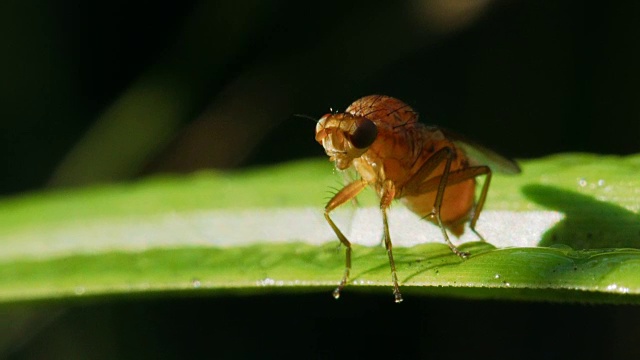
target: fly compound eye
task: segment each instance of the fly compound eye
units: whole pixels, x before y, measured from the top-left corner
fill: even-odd
[[[355,148],[362,149],[369,147],[375,140],[378,134],[377,127],[373,122],[365,118],[359,118],[356,122],[356,128],[354,132],[349,136],[349,140]]]

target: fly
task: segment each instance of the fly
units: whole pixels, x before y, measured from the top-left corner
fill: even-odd
[[[445,241],[453,253],[464,259],[468,257],[470,253],[461,251],[450,241],[447,230],[458,236],[464,232],[464,224],[469,221],[471,230],[481,238],[475,227],[487,196],[492,170],[515,174],[520,172],[519,166],[514,162],[492,151],[441,128],[418,123],[418,114],[408,105],[397,99],[381,95],[372,95],[356,100],[342,113],[328,113],[317,122],[315,139],[323,146],[327,155],[339,171],[354,167],[360,178],[349,183],[333,196],[325,206],[324,216],[340,241],[346,248],[346,264],[343,278],[332,294],[337,300],[348,281],[351,267],[351,243],[330,217],[331,211],[354,198],[367,186],[372,187],[379,196],[383,221],[384,241],[390,264],[395,302],[402,302],[402,296],[399,288],[388,223],[387,211],[393,199],[398,199],[419,216],[438,225]],[[476,177],[484,175],[485,179],[477,202],[475,197]]]

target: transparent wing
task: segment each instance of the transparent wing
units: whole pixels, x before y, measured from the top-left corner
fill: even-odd
[[[465,152],[469,159],[470,165],[475,166],[484,165],[488,166],[494,171],[509,174],[516,174],[522,172],[519,166],[515,161],[505,157],[490,149],[453,131],[438,127],[444,134],[444,135]]]

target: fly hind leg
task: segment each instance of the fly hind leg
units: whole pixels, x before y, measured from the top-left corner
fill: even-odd
[[[425,162],[414,176],[409,181],[404,188],[403,196],[408,195],[419,195],[437,190],[433,211],[430,215],[434,217],[442,233],[444,239],[446,243],[455,254],[462,258],[467,258],[470,253],[460,251],[450,240],[441,217],[441,210],[444,193],[446,186],[453,184],[448,181],[452,162],[455,156],[455,151],[447,146],[435,152],[426,162]],[[442,175],[431,178],[425,181],[443,162],[445,163]]]
[[[484,174],[485,178],[481,192],[480,196],[475,206],[473,211],[473,215],[470,222],[470,228],[474,233],[477,236],[483,241],[485,241],[484,237],[475,229],[477,221],[485,203],[491,179],[492,175],[491,169],[487,166],[477,166],[478,172],[479,173],[473,176],[476,176]]]
[[[445,178],[446,170],[441,177],[437,177],[426,182],[420,187],[420,190],[427,192],[431,189],[435,189],[435,182],[438,181],[438,194],[440,194],[442,183],[446,181],[446,186],[453,185],[485,174],[485,178],[480,195],[474,207],[469,227],[476,236],[483,241],[485,241],[483,236],[476,230],[476,224],[485,203],[492,175],[491,169],[487,166],[474,166],[467,168],[458,170],[451,172]],[[441,207],[442,199],[437,196],[435,201],[436,215],[437,216]],[[461,252],[453,246],[452,251],[462,257],[468,257],[469,253]],[[453,245],[445,234],[445,239],[451,248]],[[441,220],[438,218],[441,229],[443,229]],[[442,198],[444,195],[444,189],[442,189]]]
[[[451,171],[451,164],[455,154],[453,150],[449,148],[442,148],[431,156],[429,159],[407,184],[402,195],[418,195],[430,192],[437,191],[434,206],[433,214],[440,228],[446,243],[454,253],[462,258],[467,258],[470,253],[461,251],[450,241],[440,215],[445,190],[447,186],[454,185],[481,175],[486,175],[481,194],[474,209],[470,225],[471,230],[481,239],[484,239],[475,228],[478,219],[485,202],[491,178],[491,171],[489,167],[485,166],[475,166],[454,171]],[[442,175],[431,178],[425,181],[428,177],[444,160],[445,164]]]

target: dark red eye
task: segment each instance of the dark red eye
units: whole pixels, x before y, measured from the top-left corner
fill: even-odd
[[[365,118],[359,118],[356,122],[356,128],[354,132],[350,135],[349,139],[354,147],[359,149],[363,149],[369,147],[375,140],[377,136],[377,126],[371,121]]]

